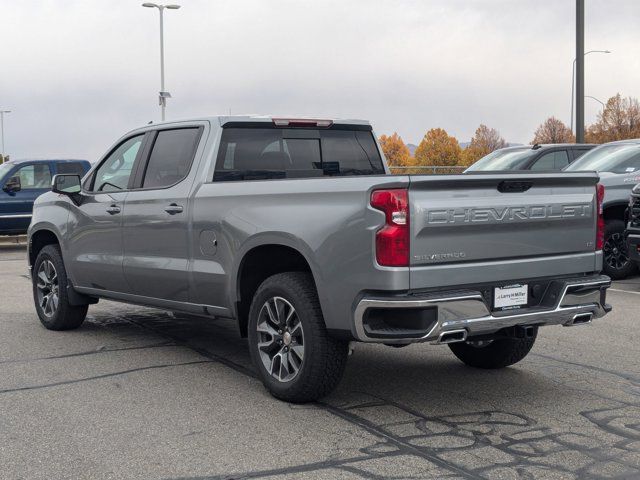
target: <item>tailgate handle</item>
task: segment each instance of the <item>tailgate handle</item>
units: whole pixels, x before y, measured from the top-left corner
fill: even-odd
[[[512,193],[523,192],[529,190],[532,186],[534,182],[522,181],[512,181],[506,180],[499,183],[497,188],[499,192],[504,193]]]

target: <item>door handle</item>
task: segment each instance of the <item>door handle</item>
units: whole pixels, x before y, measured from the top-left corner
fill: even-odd
[[[180,205],[175,204],[177,203],[173,203],[169,205],[164,209],[168,214],[173,215],[183,212],[183,207]]]
[[[114,204],[113,204],[105,210],[110,214],[112,215],[120,213],[121,211],[120,207]]]

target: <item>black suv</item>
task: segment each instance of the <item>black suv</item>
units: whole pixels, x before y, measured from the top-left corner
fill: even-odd
[[[532,146],[520,146],[508,147],[496,150],[483,157],[465,170],[465,172],[525,170],[542,171],[560,171],[582,155],[597,145],[591,144],[537,144]]]

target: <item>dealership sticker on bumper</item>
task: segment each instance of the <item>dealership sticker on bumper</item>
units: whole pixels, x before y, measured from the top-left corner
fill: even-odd
[[[526,285],[513,285],[502,287],[496,287],[494,290],[494,309],[499,309],[503,310],[507,309],[518,308],[523,305],[526,305],[528,301],[528,286]]]

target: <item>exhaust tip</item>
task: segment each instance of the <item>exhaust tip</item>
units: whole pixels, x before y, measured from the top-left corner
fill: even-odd
[[[440,344],[447,344],[451,343],[462,342],[467,339],[467,333],[466,329],[462,329],[458,330],[455,330],[444,332],[439,335],[437,343]]]
[[[571,326],[578,325],[587,324],[591,323],[593,317],[593,313],[589,312],[587,313],[576,314],[573,318],[572,322],[570,324]]]

